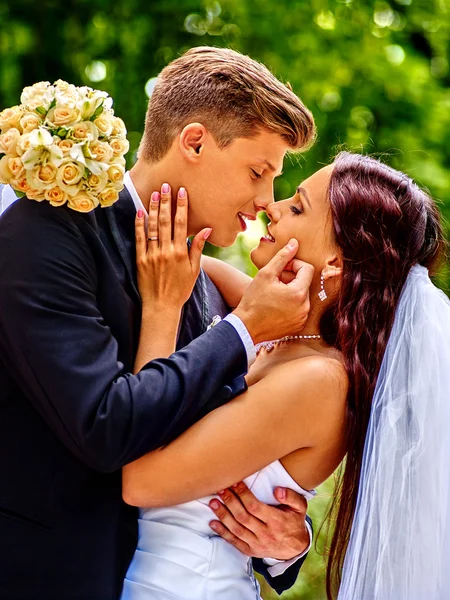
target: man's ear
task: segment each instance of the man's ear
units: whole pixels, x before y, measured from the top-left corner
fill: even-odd
[[[180,134],[179,143],[180,151],[185,159],[191,162],[197,162],[201,155],[203,150],[206,138],[208,134],[207,129],[200,123],[190,123],[184,127]]]
[[[341,277],[343,270],[342,266],[342,262],[340,258],[337,254],[332,255],[326,262],[325,266],[322,271],[322,275],[324,280],[328,280],[337,277]]]

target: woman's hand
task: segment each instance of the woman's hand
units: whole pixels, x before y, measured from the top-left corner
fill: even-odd
[[[205,229],[195,236],[189,252],[187,244],[187,224],[188,202],[186,190],[181,187],[178,193],[176,213],[172,236],[171,191],[168,184],[163,184],[161,193],[153,192],[149,209],[148,236],[145,232],[143,213],[139,211],[136,218],[136,251],[138,284],[142,302],[142,312],[140,338],[133,372],[138,372],[151,360],[170,356],[175,350],[177,334],[182,307],[190,296],[200,270],[201,253],[212,229]]]
[[[180,310],[191,294],[200,270],[201,255],[206,241],[212,230],[208,228],[201,231],[193,239],[190,252],[187,245],[187,229],[188,199],[186,189],[180,188],[178,192],[176,212],[172,235],[172,214],[171,190],[169,184],[164,184],[161,189],[161,193],[153,192],[149,206],[148,237],[145,232],[143,215],[139,211],[136,220],[136,252],[138,285],[141,296],[143,307],[149,306],[153,312],[164,310]]]

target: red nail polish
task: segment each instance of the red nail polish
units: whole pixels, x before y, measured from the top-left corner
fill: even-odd
[[[143,210],[139,209],[137,215],[139,219],[143,218]]]

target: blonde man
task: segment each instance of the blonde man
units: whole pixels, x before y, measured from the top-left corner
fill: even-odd
[[[21,199],[9,206],[0,219],[0,475],[2,482],[0,494],[0,599],[113,600],[120,596],[124,576],[136,546],[137,511],[121,501],[121,467],[174,438],[191,424],[244,388],[243,378],[254,355],[253,343],[280,337],[307,320],[309,275],[301,271],[292,285],[279,284],[280,273],[296,252],[296,244],[285,248],[245,295],[237,312],[206,332],[212,316],[229,312],[211,281],[201,272],[191,298],[185,306],[176,353],[166,360],[151,360],[136,374],[132,374],[139,336],[141,305],[136,280],[134,230],[136,211],[144,215],[151,209],[150,192],[161,187],[161,211],[171,208],[171,191],[185,185],[189,192],[188,235],[211,228],[210,241],[217,246],[229,246],[252,219],[273,200],[273,180],[281,171],[285,151],[305,149],[314,139],[314,119],[299,99],[262,65],[231,50],[196,47],[163,69],[149,105],[138,162],[126,176],[126,186],[115,206],[86,215]],[[255,544],[247,550],[252,556],[297,559],[309,545],[304,501],[292,491],[281,489],[279,499],[291,509],[264,508],[264,531],[255,531]],[[236,497],[217,513],[225,525],[218,531],[235,546],[243,543],[232,533],[251,496],[246,491],[239,504]],[[299,562],[270,565],[259,565],[277,591],[293,585]],[[158,231],[148,231],[149,243],[158,243]],[[204,241],[196,239],[194,252],[200,253]]]

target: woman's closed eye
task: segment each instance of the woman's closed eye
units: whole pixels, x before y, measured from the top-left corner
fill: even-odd
[[[296,215],[299,215],[303,213],[303,211],[301,208],[301,207],[294,205],[290,205],[289,207],[292,213]]]
[[[252,178],[257,179],[261,179],[262,175],[263,174],[259,173],[253,169],[251,169],[251,171],[254,177]]]

